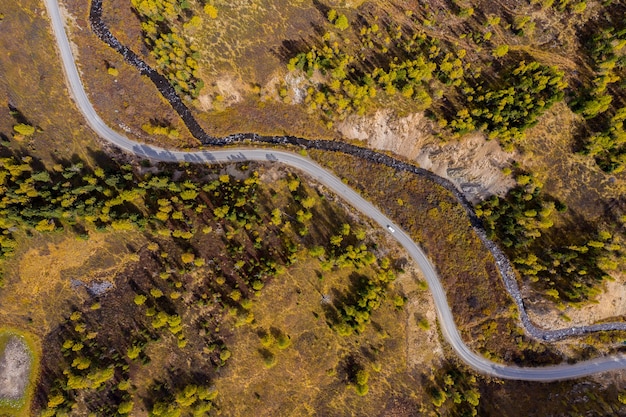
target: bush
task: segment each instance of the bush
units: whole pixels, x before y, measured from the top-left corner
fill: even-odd
[[[48,408],[55,408],[65,402],[65,397],[61,394],[57,394],[49,397],[47,405]]]
[[[366,385],[369,379],[369,372],[365,370],[362,369],[357,372],[356,377],[356,381],[357,385]]]
[[[184,264],[190,264],[194,262],[195,256],[193,253],[185,253],[181,255],[181,259]]]
[[[143,305],[147,299],[147,297],[146,296],[142,294],[139,294],[134,297],[134,303],[139,306]]]
[[[349,28],[349,23],[347,18],[344,14],[340,14],[335,21],[334,24],[336,28],[342,31],[345,30]]]
[[[20,124],[22,123],[18,124],[13,127],[14,131],[24,136],[30,136],[35,133],[35,128],[32,126],[25,124]]]
[[[368,392],[369,391],[369,387],[367,384],[363,385],[357,384],[355,388],[356,390],[357,395],[361,396],[365,396]]]
[[[218,15],[218,11],[213,5],[207,4],[204,8],[204,12],[212,19],[216,19]]]
[[[275,339],[271,332],[266,332],[261,338],[261,343],[265,348],[269,348],[272,347],[276,340]]]
[[[127,357],[132,360],[136,359],[139,355],[141,352],[141,348],[138,346],[134,345],[127,349]]]
[[[509,46],[504,44],[499,46],[493,50],[492,55],[497,58],[503,57],[504,56],[508,53],[509,49]]]
[[[272,368],[277,362],[276,356],[272,353],[271,352],[267,352],[267,353],[263,355],[263,359],[264,367],[268,369]]]
[[[292,345],[290,344],[292,343],[290,337],[287,335],[282,333],[278,336],[277,340],[277,344],[278,348],[282,350],[287,348]]]
[[[231,352],[227,349],[225,349],[220,352],[220,359],[224,362],[228,360],[231,356]]]
[[[125,415],[130,414],[134,407],[134,402],[132,401],[126,401],[119,404],[117,412],[121,415]]]

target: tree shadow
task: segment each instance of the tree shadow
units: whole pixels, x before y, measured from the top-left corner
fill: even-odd
[[[31,121],[16,107],[9,103],[8,106],[10,114],[15,120],[18,124],[21,124],[32,125]]]

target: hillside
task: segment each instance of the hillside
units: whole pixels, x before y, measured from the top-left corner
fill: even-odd
[[[93,134],[68,96],[45,10],[36,0],[0,5],[0,42],[0,97],[7,105],[0,109],[0,382],[20,371],[20,394],[0,389],[0,415],[251,415],[599,415],[626,415],[626,383],[621,372],[550,384],[498,380],[475,373],[458,359],[442,338],[433,301],[421,273],[394,239],[313,178],[271,162],[234,162],[227,164],[159,163],[117,151]],[[467,197],[486,232],[512,260],[531,320],[541,327],[557,328],[623,320],[626,313],[625,238],[626,34],[624,1],[494,1],[184,0],[66,0],[62,4],[81,75],[91,101],[107,124],[140,142],[189,149],[207,147],[207,138],[243,133],[286,135],[382,150],[397,161],[413,163],[449,180]],[[425,251],[438,272],[463,340],[475,351],[497,362],[528,367],[571,362],[623,352],[624,332],[601,332],[544,344],[521,329],[518,312],[499,275],[494,258],[477,235],[466,210],[452,192],[429,179],[357,156],[283,145],[317,161],[393,218]],[[92,31],[94,5],[111,34],[155,70],[165,86],[144,75]]]

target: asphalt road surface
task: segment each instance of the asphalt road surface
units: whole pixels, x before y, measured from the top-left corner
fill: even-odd
[[[221,163],[243,161],[269,161],[291,166],[304,172],[333,191],[365,215],[369,217],[382,227],[405,248],[408,253],[420,267],[433,295],[442,334],[461,360],[478,372],[505,379],[537,381],[550,381],[576,378],[598,373],[626,368],[626,356],[622,355],[604,357],[576,363],[534,368],[526,368],[495,363],[471,351],[464,343],[455,324],[444,290],[433,267],[423,252],[398,225],[394,223],[379,210],[346,185],[337,177],[309,159],[296,154],[269,148],[265,149],[259,148],[252,149],[236,148],[212,151],[193,151],[189,152],[169,150],[136,142],[113,130],[97,115],[83,87],[66,33],[57,0],[44,0],[48,10],[70,93],[90,126],[100,137],[120,148],[135,155],[156,161],[202,163]]]

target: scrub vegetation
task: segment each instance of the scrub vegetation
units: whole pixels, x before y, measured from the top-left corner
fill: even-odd
[[[557,300],[562,299],[569,302],[578,303],[593,299],[599,292],[599,286],[603,279],[611,279],[609,273],[616,273],[625,258],[622,248],[623,238],[618,228],[602,229],[589,223],[566,227],[555,227],[555,223],[562,224],[559,214],[567,209],[561,202],[552,200],[541,192],[542,184],[531,175],[520,173],[516,179],[518,185],[504,198],[493,197],[478,206],[477,212],[484,220],[490,237],[498,239],[522,274],[542,287],[546,293]],[[572,231],[576,231],[575,235],[567,238]]]
[[[570,208],[565,214],[551,214],[551,220],[530,216],[534,209],[524,209],[516,214],[493,207],[500,201],[515,202],[519,189],[481,204],[484,219],[494,238],[499,240],[539,297],[574,304],[596,299],[606,276],[615,278],[623,263],[619,244],[624,235],[621,203],[624,106],[624,26],[618,17],[625,11],[622,2],[543,2],[518,0],[493,8],[484,3],[455,2],[444,5],[434,2],[409,3],[398,1],[345,3],[321,2],[294,4],[283,2],[253,6],[212,2],[207,13],[200,2],[180,2],[156,15],[196,50],[197,71],[208,83],[204,99],[191,102],[193,108],[203,126],[220,125],[219,132],[240,114],[251,115],[236,130],[298,134],[310,137],[338,137],[334,127],[354,116],[368,117],[383,108],[398,116],[422,111],[431,119],[435,135],[443,141],[460,140],[477,130],[509,152],[532,153],[538,165],[550,165],[526,133],[543,135],[545,126],[558,118],[560,113],[551,111],[556,103],[564,106],[575,121],[563,159],[585,173],[561,182],[558,171],[552,178],[520,164],[506,169],[531,175],[548,186],[539,199],[524,205],[541,205],[535,201],[551,201]],[[604,190],[597,206],[612,204],[611,212],[582,213],[587,203],[569,196],[569,189],[582,187],[588,194],[597,192],[586,177],[610,172],[617,184]],[[279,5],[284,12],[273,24],[259,24],[259,19]],[[268,116],[279,110],[282,116],[263,121],[255,115],[258,111]],[[146,29],[145,3],[135,5]],[[251,39],[251,31],[265,34],[263,45]],[[288,121],[294,130],[279,127],[276,120]],[[159,55],[159,48],[147,42],[152,53]],[[587,242],[603,242],[603,246],[588,247]],[[555,210],[544,206],[537,215]],[[300,111],[299,122],[294,119],[294,108]],[[126,32],[115,24],[112,31]],[[307,132],[296,126],[310,126]]]
[[[27,0],[0,5],[0,27],[15,36],[2,37],[0,96],[8,105],[0,109],[0,248],[0,320],[40,337],[44,353],[29,415],[310,415],[620,415],[626,402],[622,381],[612,380],[540,384],[494,381],[472,374],[440,343],[426,289],[400,251],[337,198],[298,173],[261,164],[234,164],[215,167],[157,164],[91,151],[97,147],[66,94],[46,19],[32,12],[42,5]],[[505,195],[488,198],[476,207],[490,234],[507,252],[526,284],[558,305],[588,303],[600,295],[603,281],[619,275],[624,263],[624,44],[624,2],[618,1],[346,1],[105,0],[104,16],[114,33],[166,77],[206,130],[215,135],[245,131],[345,140],[335,127],[355,116],[367,118],[384,108],[397,117],[421,111],[432,120],[433,134],[444,143],[478,131],[521,159],[508,169],[518,184]],[[458,326],[470,347],[499,362],[539,365],[623,351],[621,334],[606,334],[572,341],[570,346],[543,345],[524,336],[490,256],[473,233],[463,211],[449,194],[431,183],[348,157],[311,152],[396,219],[425,249],[443,279]],[[154,87],[87,31],[87,2],[65,1],[87,89],[106,122],[143,140],[187,147],[198,145]],[[553,124],[567,132],[555,156],[543,141]],[[417,350],[428,352],[430,360],[414,362]],[[408,344],[417,333],[418,347]],[[561,128],[562,117],[573,122]]]
[[[365,395],[373,383],[383,384],[385,379],[364,377],[362,370],[372,366],[387,375],[384,347],[391,331],[395,334],[390,349],[401,349],[402,320],[401,295],[390,284],[401,270],[396,255],[373,241],[368,225],[338,207],[334,196],[310,186],[300,176],[261,165],[240,164],[213,168],[182,165],[118,164],[112,160],[100,160],[105,165],[93,169],[78,162],[57,164],[49,171],[41,161],[4,146],[3,150],[3,219],[3,231],[4,262],[10,262],[31,235],[68,235],[87,240],[99,234],[141,233],[132,261],[103,286],[88,286],[85,296],[70,301],[71,311],[44,336],[44,351],[34,405],[44,415],[90,414],[125,415],[146,411],[151,415],[206,415],[221,404],[217,389],[222,371],[240,349],[231,343],[242,332],[257,332],[261,347],[256,358],[259,368],[275,368],[292,346],[292,324],[288,319],[281,328],[255,321],[256,305],[269,285],[285,290],[280,281],[305,262],[307,274],[299,273],[295,286],[309,282],[319,289],[312,308],[323,336],[341,347],[328,359],[340,376],[326,382],[355,386],[355,395]],[[310,311],[304,309],[297,314],[310,317]],[[365,356],[359,347],[373,350]],[[278,310],[273,323],[282,315]]]

